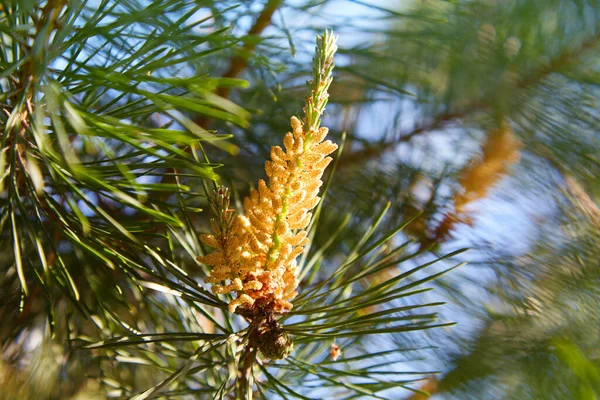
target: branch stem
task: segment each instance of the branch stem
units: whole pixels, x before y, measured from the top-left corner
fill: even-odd
[[[256,358],[258,347],[258,329],[257,329],[251,325],[248,341],[246,344],[241,356],[238,371],[238,380],[236,384],[236,399],[241,400],[252,400],[253,396],[253,376],[252,371]]]

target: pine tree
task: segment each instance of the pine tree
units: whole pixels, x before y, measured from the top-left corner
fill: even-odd
[[[600,358],[598,351],[598,178],[598,2],[581,0],[489,0],[364,2],[355,0],[290,1],[0,0],[0,323],[0,399],[174,398],[343,398],[426,399],[433,392],[444,398],[592,399],[600,395]],[[522,250],[492,243],[499,234],[522,224],[504,220],[481,229],[483,218],[502,202],[515,202],[511,209],[546,220],[532,224]]]

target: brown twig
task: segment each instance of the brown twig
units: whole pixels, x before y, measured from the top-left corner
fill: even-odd
[[[247,41],[241,49],[242,55],[234,56],[227,71],[221,76],[224,78],[235,78],[247,67],[249,56],[254,50],[256,46],[255,41]],[[270,23],[273,15],[281,3],[282,0],[269,0],[253,25],[248,32],[247,36],[259,36]],[[228,97],[229,93],[229,87],[219,87],[217,90],[217,94],[222,97]]]
[[[233,57],[229,67],[225,73],[223,73],[222,78],[237,78],[248,65],[249,56],[254,52],[256,46],[255,42],[251,40],[246,42],[242,47],[240,51],[242,54]],[[269,0],[251,28],[248,32],[246,36],[259,36],[270,23],[272,17],[282,0]],[[226,99],[229,95],[230,87],[218,87],[216,90],[216,94]],[[199,116],[195,122],[200,126],[206,126],[209,120],[206,116]]]
[[[487,108],[489,105],[482,103],[473,103],[470,108],[451,113],[443,114],[434,119],[431,123],[421,126],[404,135],[401,136],[392,142],[385,142],[350,153],[340,159],[337,166],[338,169],[346,167],[360,161],[365,161],[380,156],[385,153],[394,149],[398,144],[408,142],[413,138],[422,134],[428,133],[445,125],[445,124],[464,117],[473,112]]]
[[[245,346],[241,356],[238,371],[238,379],[236,385],[236,399],[252,399],[252,395],[253,391],[252,372],[258,349],[258,337],[259,331],[251,325],[248,341]]]

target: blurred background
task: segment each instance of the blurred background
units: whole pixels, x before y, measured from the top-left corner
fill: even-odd
[[[292,115],[301,115],[316,34],[331,28],[339,38],[336,70],[324,123],[337,143],[345,142],[320,217],[315,244],[328,244],[320,274],[327,275],[360,238],[361,233],[386,203],[392,203],[381,225],[390,229],[410,220],[398,237],[398,243],[409,240],[421,263],[464,247],[470,250],[437,263],[440,270],[466,260],[467,264],[438,278],[422,300],[447,302],[437,310],[442,320],[458,322],[452,327],[368,339],[359,346],[407,349],[399,366],[428,372],[410,386],[431,394],[390,390],[380,396],[391,399],[596,399],[600,397],[600,145],[598,104],[600,100],[600,2],[593,0],[277,0],[259,1],[21,0],[0,2],[2,117],[0,277],[1,398],[121,398],[155,381],[152,374],[135,368],[156,362],[130,353],[93,354],[71,351],[73,337],[105,338],[110,332],[187,331],[177,306],[143,294],[135,288],[152,273],[146,265],[174,263],[199,282],[206,272],[192,260],[200,251],[196,233],[209,230],[202,180],[220,176],[222,183],[232,188],[237,205],[260,176],[272,145],[281,143]],[[404,264],[381,270],[379,280],[391,279],[409,268]],[[194,322],[209,332],[211,317],[196,313]],[[10,150],[19,136],[23,147]],[[194,143],[199,138],[207,143],[201,149]],[[145,242],[166,253],[152,252]],[[351,346],[342,354],[352,357]],[[343,236],[337,229],[347,223]]]

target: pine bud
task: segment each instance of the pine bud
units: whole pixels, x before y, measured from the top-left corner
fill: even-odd
[[[289,334],[285,332],[277,325],[266,330],[261,333],[258,338],[258,347],[262,355],[266,358],[276,360],[286,358],[293,349],[293,342]]]

